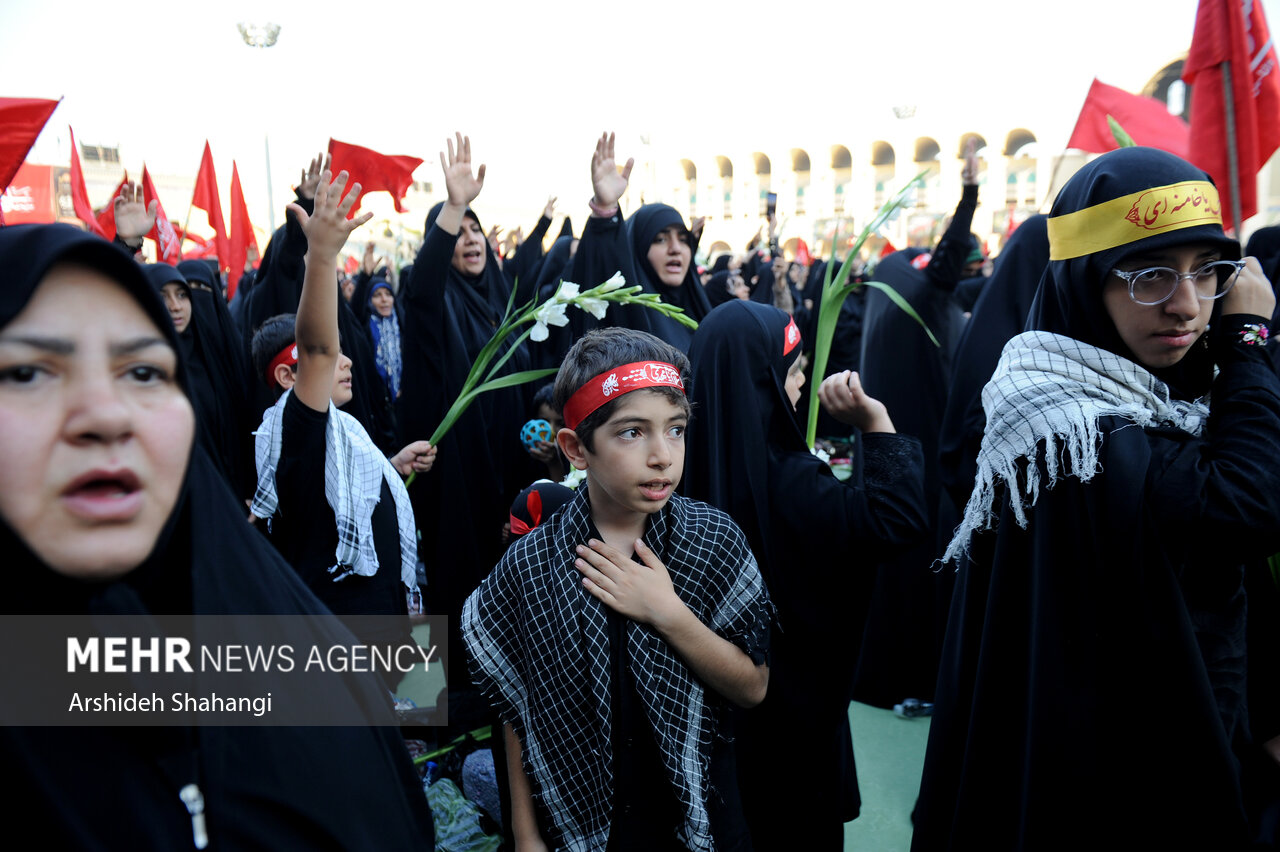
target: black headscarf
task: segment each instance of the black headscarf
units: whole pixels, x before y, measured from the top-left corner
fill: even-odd
[[[972,488],[977,454],[986,421],[981,401],[981,391],[991,376],[1006,342],[1025,328],[1029,311],[1049,257],[1046,217],[1038,214],[1028,218],[1014,233],[998,257],[990,280],[982,290],[957,346],[950,390],[939,439],[940,479],[959,507],[963,507]]]
[[[0,759],[27,781],[6,796],[0,812],[10,823],[41,824],[46,843],[59,849],[106,843],[118,848],[171,849],[192,843],[192,820],[177,792],[185,784],[196,781],[203,792],[209,837],[220,848],[291,848],[315,844],[317,837],[346,849],[388,844],[397,848],[418,848],[433,836],[431,820],[397,731],[389,728],[221,727],[79,728],[71,738],[56,728],[0,728]],[[174,509],[145,562],[119,578],[103,582],[80,581],[51,570],[1,518],[0,546],[5,554],[9,612],[145,616],[149,613],[242,614],[299,614],[323,612],[323,607],[244,518],[244,511],[200,446],[194,446]],[[8,276],[0,298],[0,329],[22,311],[54,264],[70,262],[86,265],[116,281],[136,302],[176,352],[180,345],[167,312],[138,265],[112,244],[67,225],[23,225],[0,229],[0,262]],[[352,700],[372,708],[384,700],[375,679],[352,677]],[[316,635],[318,642],[353,638]],[[187,380],[179,359],[178,381]]]
[[[670,206],[663,204],[646,204],[639,208],[627,223],[627,232],[636,266],[637,280],[627,282],[641,285],[646,292],[658,292],[664,301],[682,308],[687,315],[699,321],[710,312],[711,306],[697,276],[697,271],[692,259],[697,249],[696,240],[689,234],[691,259],[684,282],[678,288],[663,285],[648,259],[648,251],[656,236],[667,227],[675,226],[687,233],[688,229],[680,213]],[[652,318],[655,325],[677,324],[658,314]],[[661,334],[657,334],[664,339],[669,339]]]
[[[787,372],[803,348],[797,344],[784,354],[791,317],[776,308],[736,298],[710,312],[695,334],[689,357],[693,366],[692,397],[696,419],[691,427],[691,450],[685,479],[687,493],[728,511],[741,527],[758,558],[767,558],[770,500],[775,497],[769,485],[770,449],[807,452],[805,437],[784,388]]]
[[[737,298],[729,289],[729,281],[731,274],[727,269],[712,274],[704,288],[709,302],[714,308],[726,302]]]
[[[1203,242],[1221,250],[1224,259],[1239,259],[1240,244],[1224,235],[1221,225],[1205,224],[1167,231],[1109,249],[1064,260],[1050,260],[1031,309],[1028,329],[1047,331],[1070,337],[1137,361],[1123,342],[1104,306],[1101,292],[1111,271],[1132,254],[1193,242]],[[1148,189],[1188,181],[1212,181],[1204,171],[1171,154],[1150,147],[1119,148],[1090,162],[1077,173],[1059,195],[1050,211],[1050,219]],[[1204,336],[1176,365],[1150,371],[1167,384],[1176,398],[1193,399],[1206,394],[1213,379],[1213,362]],[[1214,303],[1211,324],[1220,316],[1221,300]]]

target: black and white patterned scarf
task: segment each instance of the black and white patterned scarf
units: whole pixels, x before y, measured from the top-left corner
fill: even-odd
[[[386,481],[395,503],[401,551],[400,577],[408,590],[417,589],[416,527],[407,491],[397,471],[373,443],[362,425],[352,416],[340,411],[330,402],[326,426],[325,481],[325,498],[334,512],[338,535],[335,565],[328,569],[336,582],[350,575],[373,576],[379,568],[372,527],[372,511],[380,499],[382,482]],[[290,390],[283,394],[274,406],[265,411],[262,423],[255,432],[255,456],[259,482],[250,510],[255,516],[265,519],[274,517],[278,504],[276,473],[281,451],[283,412]]]
[[[571,502],[514,544],[484,583],[467,599],[462,616],[462,630],[475,683],[522,740],[525,767],[537,803],[551,821],[543,830],[554,847],[575,850],[605,849],[608,839],[613,798],[610,660],[606,608],[584,588],[574,564],[576,546],[589,540],[590,508],[584,484]],[[754,558],[741,531],[726,514],[706,504],[674,495],[666,507],[651,517],[644,539],[669,570],[677,596],[714,632],[745,649],[771,623],[772,607]],[[707,806],[709,759],[721,701],[707,692],[674,651],[649,628],[629,620],[625,622],[626,650],[645,718],[652,725],[663,765],[685,813],[679,839],[693,850],[713,849]]]
[[[961,521],[941,560],[944,564],[967,552],[973,532],[990,528],[996,511],[994,503],[998,484],[1006,483],[1016,523],[1026,528],[1028,506],[1033,506],[1040,495],[1041,475],[1033,456],[1040,441],[1045,441],[1046,488],[1052,488],[1061,476],[1073,476],[1087,483],[1099,469],[1099,417],[1120,416],[1141,427],[1169,425],[1199,437],[1209,417],[1207,398],[1191,402],[1172,399],[1167,385],[1141,366],[1111,352],[1065,336],[1041,331],[1027,331],[1012,338],[1005,346],[993,376],[981,393],[987,421],[978,457],[975,484]]]

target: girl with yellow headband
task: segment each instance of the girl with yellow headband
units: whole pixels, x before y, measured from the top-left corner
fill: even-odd
[[[972,497],[944,559],[944,569],[957,572],[912,850],[1127,848],[1221,850],[1244,846],[1253,830],[1246,815],[1241,769],[1260,753],[1251,741],[1247,714],[1244,565],[1280,550],[1280,384],[1266,353],[1276,298],[1256,259],[1240,260],[1239,245],[1223,233],[1218,194],[1206,174],[1175,156],[1147,148],[1126,148],[1094,159],[1063,188],[1048,219],[1050,256],[1024,332],[1010,340],[982,397],[987,419]]]

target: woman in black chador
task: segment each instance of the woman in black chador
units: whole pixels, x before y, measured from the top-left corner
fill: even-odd
[[[399,423],[407,440],[426,440],[440,424],[462,388],[472,364],[501,321],[511,292],[471,205],[483,187],[485,166],[473,172],[469,138],[457,135],[457,150],[449,141],[449,156],[440,155],[449,199],[431,209],[426,222],[426,235],[401,297],[404,308],[401,393],[398,403]],[[429,578],[423,600],[429,612],[449,615],[454,649],[463,647],[457,630],[463,602],[499,560],[503,551],[502,531],[513,498],[539,475],[518,437],[532,398],[527,385],[481,394],[439,444],[435,468],[429,476],[418,476],[409,491],[421,536],[420,555]],[[465,724],[472,712],[461,702],[467,685],[457,676],[450,683],[450,722]],[[530,369],[530,354],[522,342],[509,355],[503,374]],[[530,280],[515,297],[515,305],[527,303],[534,284]],[[488,712],[479,703],[476,712]]]
[[[1048,220],[1050,258],[1025,331],[1010,340],[983,395],[987,418],[972,497],[944,559],[957,575],[917,813],[913,850],[1122,848],[1220,850],[1240,848],[1249,838],[1239,766],[1254,757],[1247,716],[1244,563],[1280,550],[1280,383],[1266,354],[1275,297],[1255,258],[1238,261],[1240,247],[1222,231],[1217,190],[1203,172],[1175,156],[1147,148],[1124,148],[1099,157],[1076,174],[1059,195]]]
[[[6,615],[128,616],[135,624],[165,614],[302,616],[326,611],[260,535],[198,441],[177,330],[132,258],[100,239],[67,225],[25,225],[0,229],[0,264],[7,272],[0,303],[0,538],[6,577]],[[424,849],[433,843],[432,817],[396,728],[264,726],[0,727],[0,762],[20,779],[0,801],[0,813],[10,837],[37,836],[52,849],[153,850],[193,849]],[[351,692],[333,696],[333,709],[360,712],[371,721],[391,718],[385,691],[370,674],[350,674]],[[307,618],[309,641],[348,644],[354,639]]]
[[[847,424],[863,430],[863,482],[842,483],[807,449],[795,408],[805,376],[800,368],[801,336],[794,319],[775,307],[736,299],[711,311],[694,336],[691,353],[695,418],[690,429],[686,493],[728,512],[744,531],[777,607],[777,623],[771,639],[770,685],[763,703],[744,714],[737,755],[744,809],[755,849],[840,849],[844,822],[857,817],[860,805],[848,720],[850,691],[870,582],[878,558],[924,534],[923,460],[918,439],[896,434],[883,405],[863,393],[855,373],[835,373],[819,389],[824,408]]]

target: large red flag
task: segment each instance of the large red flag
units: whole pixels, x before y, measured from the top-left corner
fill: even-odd
[[[157,204],[156,224],[147,236],[155,242],[158,262],[176,265],[180,260],[180,240],[159,199],[150,175],[144,162],[143,171],[143,183],[144,203],[149,208],[153,199]]]
[[[0,191],[8,187],[59,101],[44,99],[20,98],[0,98]]]
[[[253,245],[256,253],[257,249],[256,239],[249,217],[235,161],[233,159],[233,172],[231,186],[231,207],[230,254],[228,276],[228,299],[234,297],[238,283],[243,274],[249,245]]]
[[[192,200],[192,206],[206,212],[209,226],[215,231],[214,237],[219,263],[224,269],[230,263],[230,247],[221,205],[216,176],[209,144],[206,140]],[[186,239],[192,239],[191,235],[187,234]]]
[[[1200,0],[1190,52],[1184,65],[1183,80],[1194,87],[1191,98],[1191,137],[1189,159],[1212,175],[1221,196],[1224,224],[1240,229],[1233,219],[1228,160],[1228,133],[1222,63],[1229,61],[1234,115],[1241,218],[1247,218],[1257,213],[1257,174],[1280,145],[1280,79],[1277,75],[1276,57],[1261,4],[1252,0]]]
[[[1165,104],[1153,98],[1132,94],[1122,89],[1102,83],[1094,78],[1066,147],[1101,154],[1119,147],[1107,120],[1109,114],[1138,145],[1159,148],[1186,159],[1189,148],[1189,127],[1182,119],[1169,113]]]
[[[362,197],[373,191],[388,191],[392,196],[396,212],[407,212],[401,203],[411,184],[413,171],[423,163],[423,159],[401,155],[384,155],[370,149],[331,139],[328,146],[331,170],[335,174],[343,170],[348,171],[352,182],[359,182],[362,187]],[[359,208],[359,198],[350,213],[354,214]]]
[[[73,131],[69,125],[71,145],[70,176],[71,193],[73,205],[76,215],[85,225],[92,232],[105,237],[105,233],[96,216],[89,201],[78,150]]]

